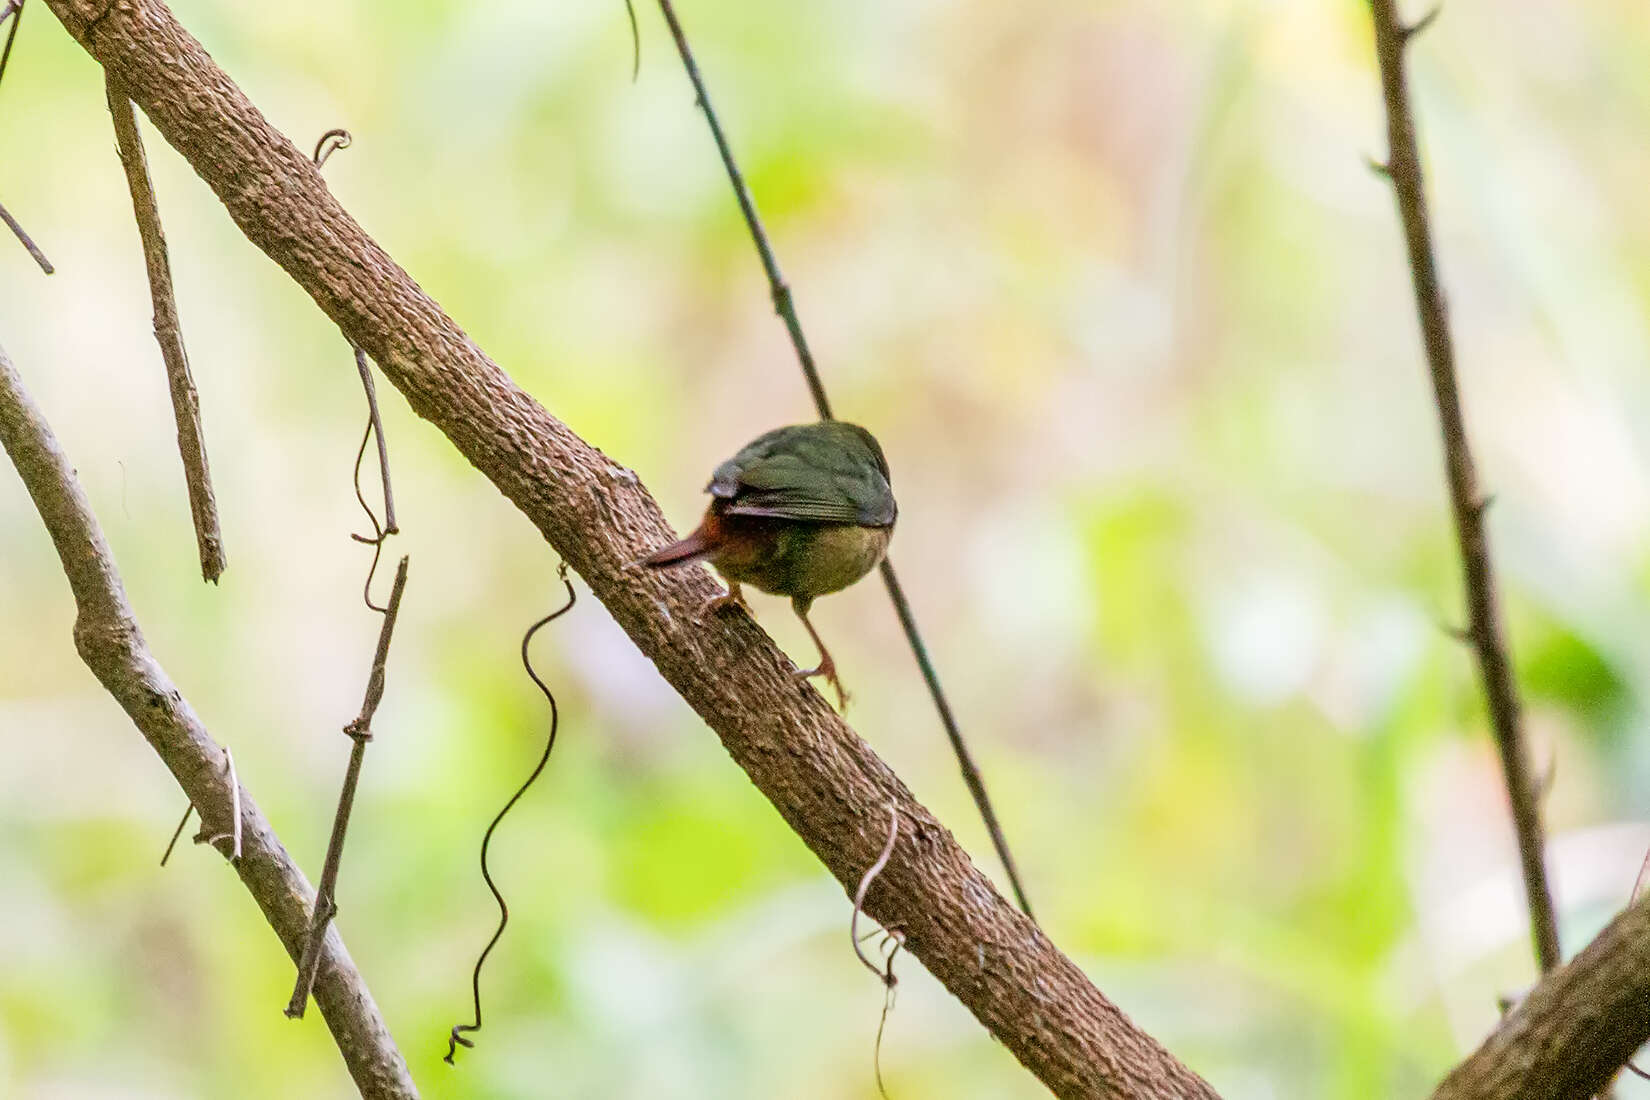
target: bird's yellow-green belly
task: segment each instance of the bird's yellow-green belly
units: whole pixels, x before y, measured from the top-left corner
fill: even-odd
[[[844,524],[818,524],[790,523],[783,525],[763,552],[730,554],[713,559],[713,564],[728,580],[749,584],[769,593],[809,599],[838,591],[864,577],[885,555],[891,532],[889,528],[875,528]]]

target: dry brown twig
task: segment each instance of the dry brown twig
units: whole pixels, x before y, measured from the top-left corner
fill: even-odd
[[[0,81],[2,81],[8,68],[13,46],[21,23],[23,6],[22,0],[7,0],[5,4],[0,6],[0,26],[7,26],[4,45],[0,47]],[[55,268],[17,220],[4,206],[0,204],[0,221],[7,226],[46,275],[53,275]]]
[[[202,576],[207,582],[216,583],[227,565],[200,417],[199,401],[182,338],[168,253],[146,157],[132,104],[112,75],[106,75],[106,93],[120,160],[125,174],[144,255],[153,308],[153,328],[166,370],[174,414],[179,450],[184,468]]]
[[[357,717],[342,729],[352,740],[351,752],[336,809],[320,882],[317,889],[304,948],[299,958],[294,988],[285,1011],[288,1018],[302,1018],[315,980],[327,928],[337,912],[336,889],[345,839],[367,744],[372,738],[371,722],[382,699],[385,684],[388,653],[408,575],[409,559],[404,555],[400,560],[386,607],[362,705]]]
[[[903,936],[897,929],[884,929],[884,942],[887,946],[884,966],[880,967],[870,961],[861,948],[862,940],[857,931],[858,918],[863,909],[866,895],[872,883],[891,859],[899,834],[898,805],[890,803],[888,808],[890,817],[888,838],[876,861],[867,869],[855,891],[850,927],[850,943],[859,961],[883,984],[884,996],[873,1052],[873,1065],[875,1080],[880,1094],[888,1100],[888,1093],[881,1074],[880,1053],[886,1024],[893,1005],[897,981],[894,971],[894,960],[904,942]]]
[[[241,855],[231,865],[292,957],[299,958],[307,928],[311,889],[258,807],[226,769],[226,749],[213,738],[149,650],[130,607],[110,551],[69,462],[9,360],[0,349],[0,441],[27,488],[55,546],[76,602],[74,641],[82,659],[128,715],[201,813],[207,835],[241,837]],[[376,1100],[407,1100],[418,1093],[367,987],[334,930],[326,938],[315,990],[316,1000],[361,1095]]]

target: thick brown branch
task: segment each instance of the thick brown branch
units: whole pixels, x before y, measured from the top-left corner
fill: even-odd
[[[70,464],[0,348],[0,441],[25,483],[54,543],[78,607],[73,639],[83,660],[135,723],[201,813],[204,834],[236,834],[233,810],[237,797],[223,747],[216,742],[149,651],[125,595],[113,558]],[[397,1100],[418,1094],[368,989],[334,929],[327,940],[315,990],[316,1000],[362,1096]],[[239,791],[242,857],[232,865],[292,957],[299,958],[308,928],[313,891],[248,793]]]
[[[1624,911],[1569,963],[1547,976],[1497,1027],[1475,1053],[1453,1071],[1433,1094],[1433,1100],[1583,1100],[1600,1092],[1634,1052],[1650,1038],[1650,900]]]
[[[217,194],[242,231],[281,266],[382,370],[386,378],[533,522],[670,682],[717,733],[729,753],[847,890],[879,854],[892,802],[903,841],[866,896],[865,910],[884,926],[902,929],[909,949],[1029,1068],[1060,1097],[1211,1098],[1212,1090],[1130,1022],[1036,926],[1002,897],[950,835],[811,687],[797,683],[788,660],[748,617],[702,624],[697,611],[720,590],[707,574],[690,570],[668,576],[626,567],[642,552],[672,539],[662,514],[634,474],[597,452],[520,390],[335,202],[309,159],[273,128],[157,0],[46,0],[77,40],[120,80],[126,91]]]
[[[120,158],[127,180],[144,255],[154,311],[153,324],[167,374],[203,577],[214,584],[227,566],[201,426],[199,402],[182,339],[166,245],[145,154],[131,102],[110,73],[106,80],[106,92]]]
[[[1396,0],[1371,0],[1375,36],[1391,151],[1386,166],[1406,239],[1417,310],[1442,430],[1448,484],[1461,556],[1470,623],[1467,632],[1479,664],[1491,722],[1501,761],[1517,840],[1537,959],[1542,971],[1550,971],[1562,962],[1558,924],[1544,863],[1544,840],[1539,805],[1533,790],[1519,702],[1498,607],[1494,572],[1484,525],[1485,498],[1479,492],[1462,411],[1444,295],[1439,282],[1431,239],[1422,172],[1408,96],[1404,49],[1410,36],[1396,12]]]

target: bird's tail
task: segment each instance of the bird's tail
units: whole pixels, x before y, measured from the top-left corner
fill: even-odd
[[[637,563],[652,568],[665,568],[702,559],[715,549],[716,545],[701,528],[680,540],[657,550],[639,559]]]

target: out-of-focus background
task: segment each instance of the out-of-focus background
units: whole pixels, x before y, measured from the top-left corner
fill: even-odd
[[[1421,1096],[1534,977],[1504,800],[1469,654],[1444,632],[1462,613],[1435,426],[1390,194],[1363,163],[1385,147],[1363,3],[681,2],[681,12],[785,266],[839,413],[873,428],[888,449],[903,512],[893,549],[1049,933],[1132,1016],[1235,1100]],[[469,1018],[468,971],[497,917],[474,864],[480,831],[538,754],[547,712],[514,661],[520,630],[560,598],[553,556],[523,520],[390,390],[385,405],[411,581],[344,864],[339,924],[429,1096],[868,1098],[880,990],[848,952],[846,898],[593,599],[542,636],[540,666],[562,701],[562,739],[547,774],[501,831],[493,858],[515,917],[485,976],[487,1026],[455,1071],[440,1063],[450,1025]],[[469,333],[551,410],[645,480],[680,527],[695,521],[707,471],[753,435],[812,413],[700,115],[655,9],[641,0],[642,70],[635,84],[622,4],[347,0],[269,5],[177,0],[178,16],[300,148],[339,125],[357,139],[326,168],[332,190]],[[34,3],[0,95],[0,196],[60,267],[50,280],[0,236],[0,338],[53,421],[105,525],[149,639],[306,869],[318,871],[378,620],[357,599],[367,558],[348,475],[364,416],[348,347],[151,130],[148,137],[224,521],[230,567],[218,589],[200,583],[136,237],[95,66]],[[1650,686],[1650,371],[1650,30],[1629,4],[1526,1],[1449,7],[1412,56],[1438,239],[1535,758],[1550,774],[1551,863],[1572,951],[1624,903],[1649,838],[1645,692]],[[174,783],[73,654],[68,587],[19,483],[0,474],[0,1094],[32,1098],[347,1096],[351,1087],[320,1021],[282,1018],[292,967],[221,859],[187,845],[164,872],[155,863],[183,805]],[[998,871],[880,586],[867,582],[816,610],[856,700],[849,718],[993,873]],[[1044,1092],[909,958],[882,1054],[894,1097],[1007,1098]],[[759,619],[793,655],[812,653],[784,603],[763,599]]]

